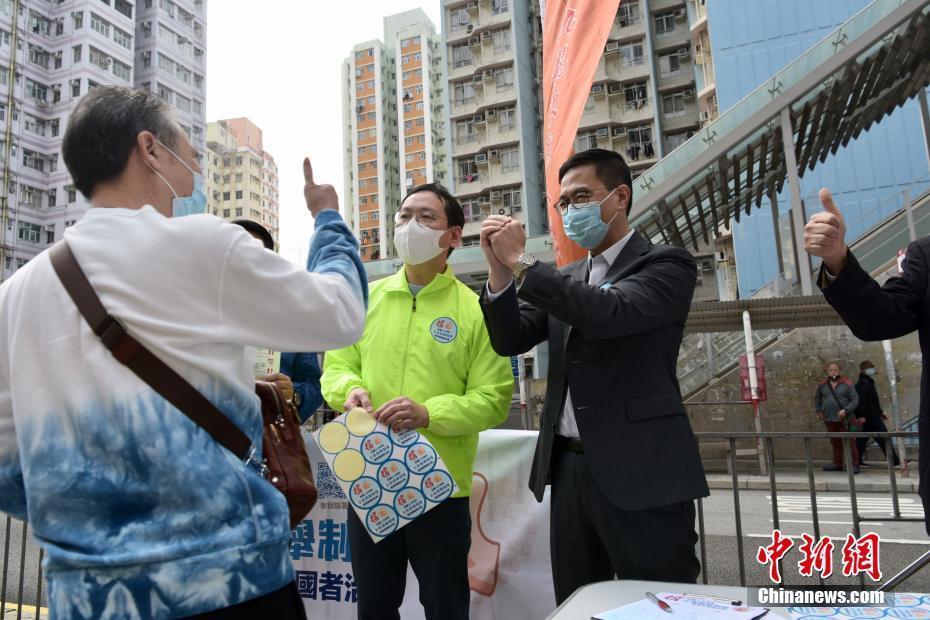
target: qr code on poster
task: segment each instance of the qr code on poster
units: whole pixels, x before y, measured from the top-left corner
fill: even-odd
[[[324,462],[319,462],[317,468],[316,484],[319,498],[338,499],[347,499],[334,475],[328,465]]]

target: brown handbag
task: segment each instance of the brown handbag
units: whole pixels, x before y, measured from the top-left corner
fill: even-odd
[[[256,459],[256,448],[243,432],[188,382],[128,333],[120,321],[107,312],[66,242],[62,240],[48,250],[52,266],[67,291],[92,330],[118,361],[125,365],[141,379],[247,465],[252,466],[286,497],[290,514],[290,524],[292,528],[301,522],[316,502],[317,494],[311,467],[299,426],[297,412],[273,383],[257,382],[255,388],[261,402],[263,422],[262,461]]]

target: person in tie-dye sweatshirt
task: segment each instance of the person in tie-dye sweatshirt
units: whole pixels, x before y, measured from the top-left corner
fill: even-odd
[[[45,251],[0,284],[0,510],[27,521],[44,550],[51,618],[176,618],[211,612],[210,618],[303,618],[288,550],[288,510],[283,495],[116,360],[91,331],[54,272]],[[108,311],[125,323],[127,330],[205,395],[260,447],[262,424],[252,376],[255,346],[314,351],[354,344],[363,331],[368,288],[354,237],[341,219],[333,187],[314,183],[309,160],[304,161],[305,197],[316,224],[305,270],[263,249],[243,229],[206,213],[198,153],[155,93],[99,86],[77,103],[63,140],[63,157],[77,189],[90,200],[91,209],[63,235]],[[26,222],[31,214],[22,210],[17,217]]]

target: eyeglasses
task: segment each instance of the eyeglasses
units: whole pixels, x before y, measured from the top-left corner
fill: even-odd
[[[395,225],[405,225],[414,219],[419,223],[424,226],[430,227],[440,221],[440,218],[434,213],[430,211],[421,211],[415,214],[411,211],[402,211],[395,212]]]
[[[594,191],[603,190],[608,190],[608,187],[598,187],[584,190],[580,190],[573,195],[571,200],[563,198],[552,205],[563,217],[568,213],[569,208],[575,208],[577,204],[582,204],[590,202]],[[611,192],[617,190],[615,188]],[[608,198],[605,195],[604,199]]]

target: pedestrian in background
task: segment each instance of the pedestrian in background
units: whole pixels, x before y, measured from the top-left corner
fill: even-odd
[[[827,377],[818,385],[815,396],[815,407],[818,417],[825,425],[827,431],[833,433],[850,431],[850,420],[859,404],[859,397],[854,385],[851,380],[843,376],[841,367],[838,362],[831,362],[827,367]],[[823,467],[823,471],[839,471],[843,469],[844,463],[843,439],[833,436],[830,440],[833,452],[832,464]],[[851,441],[851,454],[854,474],[859,474],[859,451],[856,443]]]
[[[883,433],[888,431],[885,422],[888,418],[882,409],[875,383],[876,368],[871,361],[865,360],[860,365],[860,377],[855,387],[859,398],[859,406],[856,414],[859,420],[862,431]],[[861,437],[856,440],[860,461],[860,466],[865,467],[870,466],[864,462],[865,450],[869,437]],[[887,456],[885,439],[881,437],[873,437],[883,454]],[[888,445],[892,452],[894,466],[899,467],[901,463],[892,445]]]

